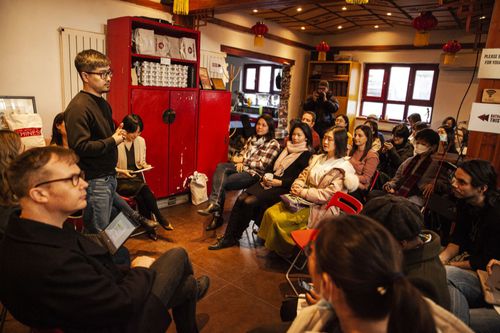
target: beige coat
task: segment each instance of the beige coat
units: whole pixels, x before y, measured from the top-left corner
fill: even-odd
[[[343,158],[337,160],[332,169],[328,172],[316,183],[309,175],[311,170],[316,166],[323,155],[313,155],[307,168],[303,170],[294,183],[302,186],[303,188],[299,195],[303,198],[315,204],[311,208],[308,223],[308,228],[313,228],[317,227],[320,220],[327,216],[339,214],[339,208],[332,206],[327,211],[326,207],[333,194],[338,191],[347,192],[355,191],[359,185],[359,180],[355,173],[354,169],[347,159]]]
[[[144,168],[145,165],[147,165],[146,160],[146,144],[144,138],[139,136],[133,141],[134,149],[135,163],[137,168],[140,169]],[[125,142],[123,142],[117,146],[118,152],[118,158],[117,167],[120,169],[127,170],[127,159],[125,147]]]

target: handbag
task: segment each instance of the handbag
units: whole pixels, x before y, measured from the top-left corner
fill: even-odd
[[[193,205],[198,205],[208,200],[207,189],[207,184],[208,178],[205,174],[195,171],[192,176],[189,176],[184,183],[185,187],[188,181],[191,194],[191,200]]]
[[[306,200],[297,196],[290,194],[282,194],[284,195],[280,195],[281,200],[283,203],[286,209],[293,213],[295,213],[299,211],[312,205],[313,205],[313,203]]]

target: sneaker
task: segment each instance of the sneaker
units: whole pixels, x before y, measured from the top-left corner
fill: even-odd
[[[210,284],[210,280],[208,276],[204,275],[202,275],[196,279],[197,289],[197,301],[201,300],[206,294],[209,288]]]

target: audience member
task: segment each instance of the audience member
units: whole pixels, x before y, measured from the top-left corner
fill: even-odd
[[[372,145],[371,149],[376,152],[378,153],[385,141],[385,139],[383,135],[378,130],[378,124],[376,121],[372,120],[368,120],[366,121],[365,121],[364,125],[368,125],[370,127],[372,134]]]
[[[349,119],[346,115],[342,114],[340,114],[336,116],[335,121],[335,126],[337,126],[346,129],[348,138],[348,152],[352,147],[353,141],[353,137],[349,131],[350,125]]]
[[[446,126],[442,126],[438,127],[437,131],[440,137],[440,146],[438,152],[443,153],[456,153],[457,151],[456,147],[455,146],[455,131],[450,128]]]
[[[439,168],[439,161],[433,160],[432,156],[437,150],[439,142],[439,135],[431,129],[424,129],[417,132],[416,137],[416,144],[414,150],[416,155],[408,159],[401,164],[393,178],[384,184],[383,188],[386,192],[409,198],[409,200],[421,207],[425,205],[425,199],[436,189],[442,191],[445,186],[444,181],[440,178],[442,174],[438,174]]]
[[[211,193],[209,199],[209,205],[207,208],[198,210],[198,214],[207,215],[213,214],[213,218],[210,224],[206,228],[207,231],[214,230],[223,224],[222,212],[224,207],[225,197],[225,191],[230,190],[245,189],[259,181],[273,161],[278,155],[280,149],[280,145],[274,138],[274,125],[272,117],[267,115],[263,115],[258,118],[256,126],[256,134],[249,138],[240,154],[233,157],[231,162],[227,163],[219,163],[213,176]]]
[[[206,293],[209,283],[208,277],[204,276],[196,280],[186,251],[180,248],[172,249],[156,260],[148,257],[137,257],[132,263],[132,268],[124,273],[114,265],[108,252],[71,228],[62,227],[69,214],[86,207],[86,183],[77,162],[77,156],[70,150],[60,147],[51,146],[42,148],[34,148],[20,155],[8,168],[8,180],[13,192],[19,199],[22,213],[12,215],[3,241],[0,247],[0,298],[11,314],[22,323],[38,329],[60,329],[65,332],[165,332],[171,321],[168,310],[172,309],[173,317],[178,332],[198,332],[195,318],[197,301]]]
[[[450,117],[446,117],[442,122],[442,126],[444,126],[453,130],[457,129],[456,128],[456,121],[454,117],[448,116]]]
[[[335,218],[329,218],[322,224],[317,237],[306,249],[308,256],[308,268],[315,286],[323,299],[316,304],[302,309],[288,331],[289,333],[312,332],[440,332],[446,333],[472,332],[459,320],[429,299],[424,298],[403,274],[403,256],[400,247],[389,232],[377,223],[370,219],[361,215],[342,215]]]
[[[289,211],[283,202],[276,204],[265,211],[258,235],[265,240],[265,247],[284,256],[289,256],[294,247],[294,243],[290,235],[293,230],[317,227],[322,217],[330,215],[337,215],[341,212],[334,206],[327,208],[327,204],[336,191],[351,192],[357,189],[359,181],[355,174],[353,166],[346,160],[347,146],[347,135],[345,129],[331,128],[324,133],[322,149],[326,152],[320,155],[314,155],[311,159],[308,166],[292,184],[290,194],[311,202],[312,206],[293,212]]]
[[[124,117],[122,121],[124,130],[126,131],[125,140],[122,144],[118,145],[118,160],[116,170],[118,174],[117,181],[117,191],[120,195],[128,197],[134,197],[137,203],[140,214],[150,219],[154,216],[160,225],[166,230],[173,230],[172,226],[160,212],[155,197],[150,188],[145,182],[143,176],[139,173],[132,173],[151,166],[146,161],[146,142],[140,135],[143,130],[143,122],[139,115],[131,114]]]
[[[374,198],[366,203],[361,213],[373,219],[381,224],[393,235],[400,245],[403,251],[403,272],[410,282],[426,296],[442,307],[448,309],[450,308],[450,297],[447,285],[445,269],[439,258],[441,248],[440,237],[434,232],[430,230],[423,230],[424,218],[418,207],[405,198],[389,195]]]
[[[280,201],[280,195],[288,193],[293,182],[307,165],[312,151],[311,143],[312,139],[311,135],[311,131],[308,125],[304,123],[298,123],[292,127],[286,147],[281,153],[276,160],[273,167],[273,172],[270,178],[263,176],[262,181],[251,186],[238,197],[232,209],[228,224],[223,237],[218,239],[216,244],[209,246],[209,250],[216,250],[237,245],[242,234],[252,219],[259,226],[265,210]]]
[[[54,118],[52,128],[52,135],[50,143],[50,145],[54,145],[63,147],[67,148],[69,147],[67,137],[66,129],[64,121],[64,113],[62,112],[57,114]]]
[[[360,125],[356,127],[354,134],[354,143],[353,148],[350,153],[351,158],[348,160],[353,166],[359,179],[359,185],[356,197],[360,198],[364,197],[365,192],[369,189],[372,179],[377,169],[379,162],[378,154],[372,149],[372,143],[373,135],[369,126],[365,125]]]
[[[417,132],[423,129],[429,128],[429,126],[427,123],[419,121],[419,122],[414,123],[411,127],[411,132],[409,138],[410,143],[415,147],[415,141],[416,141],[415,137]]]
[[[306,100],[303,106],[303,111],[311,111],[315,113],[316,117],[314,128],[321,138],[323,137],[325,131],[334,124],[334,115],[337,111],[339,107],[339,103],[337,99],[329,90],[329,83],[325,80],[320,80],[318,87]]]
[[[422,122],[421,115],[417,113],[413,113],[409,115],[408,114],[407,120],[410,128],[414,128],[412,127],[418,122]]]
[[[407,127],[402,124],[398,124],[392,130],[392,139],[385,142],[379,154],[380,160],[379,171],[390,178],[394,177],[395,174],[400,165],[406,160],[414,155],[414,149],[408,140],[410,133]]]
[[[314,126],[316,121],[316,115],[314,112],[310,111],[304,111],[301,120],[302,122],[307,124],[310,127],[312,136],[312,146],[315,151],[316,151],[320,148],[321,140],[319,134],[314,130]]]

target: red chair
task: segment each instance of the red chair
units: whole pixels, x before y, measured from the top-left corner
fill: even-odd
[[[380,174],[381,173],[377,170],[376,170],[373,176],[371,186],[370,184],[369,192],[372,191]]]
[[[288,269],[286,273],[286,279],[296,295],[299,296],[299,294],[292,282],[290,276],[291,271],[294,267],[301,272],[305,267],[307,263],[307,258],[301,266],[296,265],[297,262],[304,249],[310,241],[316,238],[318,231],[317,229],[304,229],[302,230],[296,230],[291,232],[291,237],[294,241],[296,245],[300,250]],[[332,206],[338,207],[343,212],[350,215],[357,214],[363,209],[363,205],[357,199],[346,193],[342,192],[336,192],[332,197],[327,205],[327,209]]]

